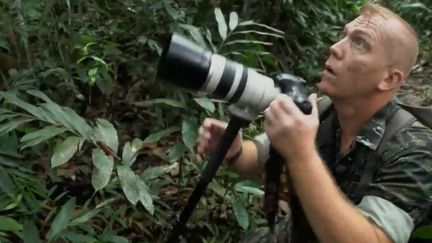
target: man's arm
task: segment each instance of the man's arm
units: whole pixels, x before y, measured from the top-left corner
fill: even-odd
[[[242,150],[240,156],[236,160],[228,162],[233,170],[240,175],[247,178],[260,178],[263,167],[262,163],[258,163],[258,153],[257,148],[254,142],[250,141],[244,141],[242,145]]]
[[[308,157],[298,158],[298,161],[291,161],[287,163],[292,181],[306,216],[319,241],[323,243],[327,242],[332,243],[365,242],[375,243],[374,242],[388,243],[392,242],[386,234],[378,227],[367,219],[356,209],[352,203],[348,201],[338,188],[334,182],[326,167],[315,149],[307,149],[304,154],[310,155]]]
[[[390,239],[381,229],[370,222],[345,198],[338,188],[317,152],[315,145],[315,139],[319,124],[316,100],[316,95],[311,96],[310,100],[313,106],[312,113],[308,115],[303,114],[296,106],[290,98],[281,94],[270,106],[265,113],[265,130],[273,146],[286,160],[290,177],[306,216],[313,230],[316,234],[320,242],[339,243],[355,242],[361,243],[365,242],[372,243],[391,243]]]

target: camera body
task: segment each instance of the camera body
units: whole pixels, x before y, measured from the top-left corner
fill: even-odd
[[[303,85],[304,80],[298,77],[288,74],[280,74],[274,79],[259,73],[255,70],[204,49],[185,38],[177,34],[172,34],[170,38],[169,43],[163,50],[159,63],[157,76],[162,79],[173,83],[179,86],[195,90],[200,90],[212,95],[227,102],[243,109],[247,109],[253,113],[258,113],[266,109],[271,102],[275,99],[278,94],[284,93],[291,97],[298,106],[304,111],[310,109],[310,105],[306,98]]]

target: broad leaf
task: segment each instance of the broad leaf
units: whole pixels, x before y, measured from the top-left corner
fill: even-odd
[[[243,31],[237,31],[232,35],[238,35],[242,34],[246,35],[253,34],[264,36],[274,37],[279,38],[285,38],[282,35],[269,32],[266,32],[254,30],[245,30]]]
[[[69,137],[58,145],[57,145],[51,158],[51,165],[53,168],[63,164],[70,160],[78,149],[83,140],[82,138],[74,136],[70,136],[72,137]]]
[[[238,14],[235,12],[231,12],[229,18],[229,28],[232,32],[238,25]]]
[[[166,174],[167,166],[154,166],[156,167],[151,167],[145,170],[141,175],[141,177],[145,179],[147,181],[158,178],[159,177],[165,174]]]
[[[34,132],[26,134],[21,140],[22,146],[21,144],[21,149],[32,146],[36,145],[42,142],[58,135],[66,131],[66,129],[64,128],[60,128],[56,126],[48,126]]]
[[[97,126],[95,129],[95,138],[97,141],[101,141],[105,143],[107,146],[113,150],[115,154],[117,154],[118,148],[118,139],[117,132],[113,125],[108,121],[104,119],[97,119],[97,123],[96,121]]]
[[[197,139],[198,135],[198,130],[199,126],[195,120],[193,119],[189,119],[187,120],[183,120],[182,127],[182,139],[184,143],[188,148],[191,151],[193,151],[195,143]]]
[[[214,180],[209,184],[209,188],[218,195],[222,197],[225,197],[227,194],[227,190],[215,180]]]
[[[260,187],[259,183],[255,183],[251,181],[241,181],[243,182],[236,183],[234,187],[235,190],[239,192],[243,192],[258,196],[262,196],[264,195],[264,191],[260,189]]]
[[[92,160],[94,167],[92,173],[92,184],[93,188],[97,191],[103,189],[108,183],[110,179],[112,173],[114,162],[114,160],[112,156],[106,156],[104,152],[100,149],[93,149],[92,152]]]
[[[215,111],[215,106],[214,104],[210,99],[206,98],[195,98],[194,100],[203,108],[208,111],[212,113]]]
[[[63,107],[64,110],[67,115],[72,123],[72,127],[77,131],[83,136],[86,138],[90,138],[92,131],[92,129],[88,123],[72,109],[68,107]]]
[[[122,163],[125,165],[130,166],[135,162],[138,152],[142,147],[143,146],[143,142],[141,140],[136,138],[136,139],[133,140],[132,143],[128,142],[124,145],[122,155]]]
[[[89,243],[99,242],[94,238],[90,236],[86,235],[89,233],[85,234],[82,234],[74,232],[66,231],[61,234],[61,238],[69,240],[67,241],[70,242],[91,242]]]
[[[3,216],[0,215],[0,232],[3,231],[7,231],[18,232],[22,230],[23,226],[14,219],[9,217]]]
[[[26,221],[24,222],[23,231],[23,239],[24,243],[40,243],[42,242],[40,238],[38,229],[37,229],[35,224],[31,221]]]
[[[220,36],[223,39],[221,40],[225,40],[227,36],[227,25],[224,17],[222,12],[220,8],[215,8],[214,12],[216,20],[218,24],[218,29]]]
[[[274,32],[282,35],[285,34],[283,31],[277,29],[267,25],[254,22],[255,21],[246,21],[239,23],[239,26],[257,26]]]
[[[0,96],[4,98],[7,102],[17,106],[36,117],[41,118],[43,117],[40,111],[40,108],[39,108],[20,99],[15,95],[11,93],[5,92],[0,91]]]
[[[148,187],[142,179],[138,176],[136,176],[136,182],[139,192],[139,200],[144,207],[149,213],[153,215],[154,211],[153,199],[149,193],[149,189]]]
[[[188,108],[184,102],[177,100],[173,99],[161,98],[160,99],[156,99],[141,101],[132,103],[136,106],[141,107],[150,107],[155,105],[156,104],[162,104],[174,107],[175,108],[179,108],[188,109]]]
[[[12,181],[9,175],[6,170],[2,169],[0,172],[0,187],[1,191],[6,193],[8,194],[12,192],[14,190],[15,186]]]
[[[99,204],[92,210],[72,220],[69,224],[69,226],[75,226],[77,225],[86,223],[89,220],[95,216],[107,205],[111,203],[116,199],[113,198],[111,199],[109,199]]]
[[[238,198],[230,197],[229,198],[233,208],[234,214],[239,224],[244,230],[248,229],[249,225],[249,219],[247,211],[243,204]]]
[[[72,218],[76,203],[76,201],[75,197],[73,197],[66,202],[58,213],[55,217],[51,225],[51,227],[48,233],[48,237],[50,241],[54,239],[57,235],[67,228],[68,224],[71,219]]]
[[[31,118],[19,118],[9,121],[9,122],[4,124],[0,124],[0,136],[5,134],[15,129],[21,125],[29,122],[35,120]]]
[[[178,159],[187,151],[187,147],[182,143],[177,143],[177,144],[173,146],[170,150],[168,155],[168,159],[170,162],[174,161]]]
[[[242,40],[235,40],[227,42],[223,45],[227,46],[241,44],[252,44],[257,45],[272,46],[273,44],[272,42],[268,42],[253,40],[249,40],[246,39]]]
[[[13,118],[19,117],[21,115],[14,113],[3,113],[5,114],[0,114],[0,122],[4,121],[5,120],[9,120]]]
[[[138,202],[140,198],[139,191],[138,187],[136,183],[136,176],[132,170],[129,167],[120,165],[121,166],[117,166],[117,173],[119,177],[121,183],[122,189],[125,194],[126,198],[134,205]]]
[[[207,48],[207,46],[206,42],[204,38],[200,32],[200,29],[192,25],[184,24],[179,24],[179,27],[181,27],[188,31],[191,36],[195,42],[199,45],[204,48]]]
[[[174,132],[178,131],[180,129],[176,126],[172,126],[170,127],[165,129],[161,131],[151,134],[147,137],[145,139],[143,142],[143,143],[147,143],[147,144],[151,143],[155,143],[159,141],[160,139],[165,137],[169,135]]]

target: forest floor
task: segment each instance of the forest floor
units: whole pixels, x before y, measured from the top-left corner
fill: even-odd
[[[408,104],[417,105],[432,106],[432,63],[424,63],[424,64],[416,66],[414,70],[407,80],[401,88],[398,94],[399,99],[404,103]]]

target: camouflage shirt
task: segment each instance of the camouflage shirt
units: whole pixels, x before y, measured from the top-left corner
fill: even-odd
[[[338,186],[346,196],[365,216],[384,230],[395,243],[407,242],[413,229],[426,223],[426,219],[432,203],[432,130],[417,121],[403,128],[390,138],[387,144],[383,144],[383,152],[381,156],[377,156],[377,149],[383,137],[387,122],[399,107],[395,102],[390,102],[372,117],[363,128],[350,148],[349,152],[343,156],[339,155],[341,131],[334,108],[321,122],[317,137],[317,145],[322,158],[327,165]],[[316,242],[316,238],[310,228],[298,204],[298,200],[293,200],[292,211],[294,217],[293,228],[294,242]],[[357,195],[359,182],[365,170],[366,161],[372,158],[376,160],[373,176],[364,191],[363,195]],[[258,155],[260,159],[267,158],[263,154],[267,145],[258,139]]]
[[[387,207],[395,206],[407,214],[411,220],[412,227],[424,224],[425,218],[431,206],[432,198],[432,130],[417,121],[402,129],[390,138],[387,144],[383,144],[384,148],[381,156],[376,155],[378,147],[383,137],[388,121],[399,108],[396,102],[390,102],[384,107],[363,127],[349,151],[345,156],[339,156],[340,130],[334,110],[321,124],[317,140],[320,152],[340,188],[349,199],[356,205],[362,205],[358,198],[375,197],[391,203]],[[356,195],[356,189],[365,170],[366,161],[372,157],[376,160],[373,176],[363,195]],[[395,240],[393,234],[402,233],[402,229],[395,228],[390,229],[394,223],[384,219],[376,219],[372,217],[373,221],[379,225],[397,242],[405,242],[409,234]],[[384,209],[371,207],[366,210],[375,211]],[[386,216],[380,212],[372,212],[382,218]],[[332,132],[322,131],[327,128]],[[322,123],[331,123],[326,125]]]

